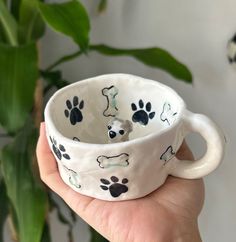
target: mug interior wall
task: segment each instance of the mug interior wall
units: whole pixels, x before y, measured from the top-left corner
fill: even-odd
[[[109,78],[105,76],[101,77],[79,82],[69,86],[59,91],[54,97],[51,103],[50,112],[52,118],[55,126],[62,135],[68,138],[88,143],[99,143],[101,144],[108,143],[108,131],[107,127],[108,123],[114,116],[124,120],[130,120],[133,124],[133,130],[130,134],[130,140],[145,136],[154,132],[158,132],[171,126],[178,119],[181,106],[179,97],[158,83],[146,81],[142,78],[134,77],[124,78],[124,76],[120,77]]]

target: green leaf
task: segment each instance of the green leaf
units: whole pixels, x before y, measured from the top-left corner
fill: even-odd
[[[102,54],[112,56],[130,56],[135,58],[136,59],[149,66],[161,69],[167,72],[177,79],[180,79],[186,82],[191,83],[192,81],[192,75],[190,71],[185,65],[181,63],[172,56],[171,54],[164,50],[160,48],[154,47],[155,48],[135,49],[120,49],[111,47],[104,45],[100,44],[102,45],[94,45],[90,46],[90,50],[94,50]]]
[[[19,39],[20,43],[29,43],[30,41],[39,39],[44,34],[45,30],[45,24],[40,14],[38,7],[38,0],[21,0],[20,12],[19,23]]]
[[[58,70],[54,71],[45,71],[41,70],[40,73],[41,77],[48,82],[48,83],[52,88],[52,86],[56,86],[59,89],[69,84],[69,82],[63,79],[61,71]]]
[[[5,34],[2,23],[1,22],[0,20],[0,42],[2,43],[6,43],[7,42],[6,39]]]
[[[50,71],[57,66],[65,62],[71,61],[71,60],[75,59],[75,58],[80,56],[80,55],[84,53],[80,51],[78,51],[72,54],[67,55],[62,57],[58,60],[52,64],[47,68],[46,69],[47,72]]]
[[[107,6],[108,0],[100,0],[98,7],[98,12],[101,13],[106,10]]]
[[[51,242],[52,241],[50,231],[50,227],[48,223],[49,222],[45,222],[42,236],[41,241],[42,242]]]
[[[1,242],[5,241],[3,239],[3,227],[7,217],[9,211],[8,210],[8,199],[7,197],[5,183],[4,185],[3,181],[0,181],[0,242]]]
[[[7,145],[3,148],[1,156],[2,164],[2,172],[7,189],[7,193],[16,213],[19,232],[19,241],[24,242],[37,242],[41,241],[44,225],[47,206],[47,196],[40,182],[35,179],[36,175],[33,174],[32,161],[34,159],[37,136],[36,130],[32,126],[32,120],[28,120],[23,129],[18,134],[13,142],[13,143]]]
[[[90,228],[91,235],[90,242],[110,242],[107,240],[95,230],[91,227]]]
[[[85,9],[80,2],[76,0],[73,0],[68,2],[59,4],[58,3],[50,4],[39,3],[39,8],[42,15],[45,20],[49,25],[53,29],[58,32],[62,33],[70,37],[80,46],[81,50],[86,51],[89,41],[89,33],[90,27],[89,18]]]
[[[27,116],[33,105],[33,100],[34,92],[36,81],[38,77],[37,60],[37,50],[35,44],[30,44],[25,46],[13,47],[1,44],[0,45],[0,122],[5,129],[10,133],[14,133],[15,132],[24,125]]]
[[[3,27],[5,34],[6,37],[11,45],[15,46],[18,45],[17,34],[17,24],[14,18],[10,13],[7,8],[3,0],[0,0],[0,21]]]
[[[9,201],[9,205],[10,217],[12,225],[14,230],[13,233],[14,233],[13,236],[14,238],[18,238],[19,230],[19,226],[18,224],[16,212],[13,205],[12,206],[11,201]]]
[[[17,21],[19,18],[19,11],[21,3],[22,0],[11,0],[11,12],[12,14],[15,18]]]

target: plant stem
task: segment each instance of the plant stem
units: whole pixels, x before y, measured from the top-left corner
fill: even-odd
[[[39,127],[42,119],[43,101],[43,83],[41,79],[40,80],[40,76],[36,83],[36,86],[34,94],[34,113],[33,111],[35,125],[38,129]],[[39,59],[39,63],[41,62],[40,55],[40,42],[37,42],[37,48]]]
[[[31,39],[31,36],[35,26],[34,25],[37,18],[39,14],[38,12],[34,12],[33,16],[30,18],[32,19],[28,28],[26,36],[26,43],[30,43]]]
[[[35,127],[39,129],[41,121],[42,121],[43,100],[43,83],[41,79],[39,78],[37,81],[35,90],[34,95],[34,100],[33,115]],[[39,173],[37,163],[37,159],[35,154],[32,158],[32,162],[34,173],[35,174],[39,177]],[[38,42],[37,45],[37,49],[39,54],[40,47]],[[39,64],[40,62],[40,55],[39,57]]]
[[[61,58],[52,64],[47,68],[46,69],[45,71],[49,71],[56,67],[57,66],[65,62],[66,62],[70,61],[79,56],[83,53],[82,51],[78,51],[72,54],[67,55]]]
[[[42,110],[43,94],[43,87],[42,80],[39,79],[36,84],[36,87],[34,95],[34,117],[35,125],[38,129],[39,128],[41,120],[42,120]]]
[[[0,0],[0,12],[1,12],[0,16],[0,20],[4,29],[6,35],[9,41],[9,42],[12,46],[16,46],[18,45],[17,34],[17,26],[16,22],[14,18],[10,13],[5,5],[3,0]]]
[[[45,71],[47,72],[50,71],[57,66],[63,63],[73,60],[73,59],[78,57],[82,54],[84,53],[80,50],[76,52],[65,56],[60,58],[60,59],[55,62],[48,67]],[[89,50],[98,50],[96,49],[100,47],[100,45],[90,45],[89,48]]]

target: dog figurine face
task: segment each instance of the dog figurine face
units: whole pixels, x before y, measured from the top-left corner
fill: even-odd
[[[127,120],[117,119],[119,118],[114,118],[109,122],[107,127],[108,129],[109,144],[110,143],[114,143],[128,141],[129,139],[129,133],[133,130],[133,126],[131,121]]]

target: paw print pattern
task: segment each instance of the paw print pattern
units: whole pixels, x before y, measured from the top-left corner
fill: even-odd
[[[151,112],[152,107],[150,102],[147,102],[145,106],[144,103],[142,99],[140,99],[138,104],[139,108],[136,107],[138,106],[134,103],[131,104],[131,107],[134,112],[133,116],[132,117],[132,121],[134,122],[138,122],[143,125],[147,125],[150,119],[153,119],[155,115],[155,112]]]
[[[63,157],[68,160],[70,160],[70,156],[66,153],[65,154],[66,150],[65,147],[63,145],[59,144],[59,148],[57,147],[57,143],[55,139],[50,136],[49,135],[50,139],[50,140],[52,144],[52,148],[54,153],[60,161],[62,158]]]
[[[64,113],[66,117],[70,119],[71,124],[74,125],[78,122],[81,122],[83,119],[82,111],[81,111],[84,107],[84,102],[82,99],[79,103],[79,98],[76,96],[74,96],[73,99],[73,106],[70,100],[67,100],[66,103],[67,109],[65,109]]]
[[[101,178],[100,180],[103,185],[100,185],[101,189],[105,190],[109,190],[110,193],[112,197],[119,197],[122,193],[126,193],[128,191],[128,187],[125,184],[129,183],[127,178],[123,178],[121,183],[117,183],[119,182],[119,179],[115,176],[113,176],[110,178],[111,182],[109,180]],[[112,181],[112,185],[111,183]]]

